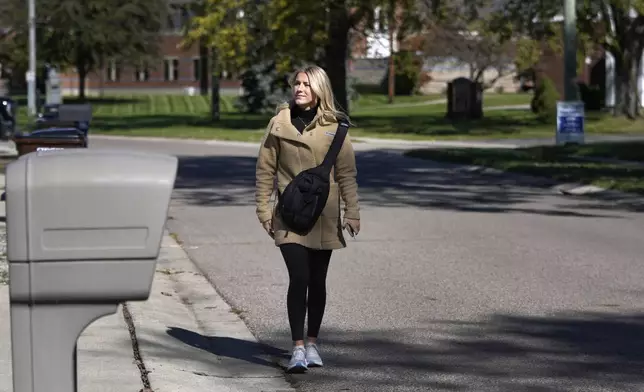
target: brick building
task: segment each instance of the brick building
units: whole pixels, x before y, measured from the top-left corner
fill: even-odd
[[[86,80],[86,91],[88,95],[97,93],[101,91],[112,92],[185,93],[189,91],[199,92],[202,76],[209,77],[202,74],[201,59],[198,45],[183,49],[179,47],[182,40],[182,30],[191,16],[186,5],[191,0],[169,0],[170,9],[164,30],[159,35],[159,59],[151,64],[143,64],[139,67],[122,66],[112,61],[102,70],[91,73]],[[69,70],[61,75],[62,86],[64,93],[73,94],[77,93],[79,84],[79,78],[75,70]],[[221,89],[237,91],[240,85],[239,81],[233,80],[221,80]]]

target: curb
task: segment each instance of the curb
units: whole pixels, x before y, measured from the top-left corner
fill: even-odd
[[[399,139],[395,139],[360,137],[352,137],[352,143],[392,148],[455,147],[498,148],[518,148],[522,146],[511,143],[498,143],[474,141],[424,140],[418,141]],[[166,143],[184,143],[196,145],[226,146],[252,148],[259,148],[261,142],[248,142],[230,141],[214,139],[174,138],[139,136],[108,135],[98,134],[94,134],[89,137],[89,143],[93,140],[136,141],[142,141]]]
[[[215,390],[227,390],[239,392],[247,392],[260,390],[268,392],[296,392],[278,363],[280,359],[266,350],[282,351],[262,344],[251,332],[236,309],[229,305],[208,278],[192,260],[180,243],[166,229],[162,245],[167,256],[159,259],[156,273],[157,287],[162,287],[161,280],[167,282],[165,286],[167,291],[172,290],[172,294],[161,292],[165,299],[174,297],[175,303],[185,309],[184,314],[190,319],[182,322],[193,324],[205,338],[201,347],[206,353],[191,359],[201,358],[208,361],[194,369],[183,369],[189,373],[177,379],[166,375],[159,360],[156,358],[156,367],[146,359],[146,352],[150,352],[150,344],[142,348],[142,357],[145,365],[151,365],[153,373],[150,379],[150,383],[154,391],[170,392],[171,386],[181,382],[186,391],[192,391],[190,385],[201,388],[216,386]],[[224,345],[235,345],[233,358],[225,353],[220,353],[221,348],[216,341],[222,341]],[[143,305],[138,305],[139,324],[144,324],[140,310]]]
[[[230,141],[214,139],[175,138],[139,136],[106,135],[100,134],[94,134],[89,136],[88,141],[97,140],[106,140],[125,141],[130,140],[169,143],[184,143],[202,145],[234,146],[237,147],[250,147],[257,148],[260,146],[260,142],[250,142]]]
[[[363,137],[352,137],[353,141],[365,143],[373,145],[391,146],[393,145],[408,148],[439,147],[444,147],[457,148],[461,147],[488,148],[504,148],[511,149],[522,147],[518,144],[512,143],[483,142],[474,140],[470,141],[451,140],[416,140],[418,141],[399,139],[386,139]]]
[[[375,146],[411,148],[436,147],[456,148],[461,147],[488,148],[507,148],[507,149],[555,145],[554,136],[550,138],[508,139],[504,141],[497,139],[488,141],[482,140],[442,140],[438,139],[418,140],[394,139],[352,136],[352,140],[355,144],[362,143]],[[184,143],[206,145],[249,147],[258,148],[261,142],[252,142],[230,141],[214,139],[176,138],[144,136],[133,136],[98,134],[89,134],[89,141],[93,140],[135,140],[155,142]],[[585,144],[639,141],[644,141],[644,135],[610,135],[605,138],[586,140]]]

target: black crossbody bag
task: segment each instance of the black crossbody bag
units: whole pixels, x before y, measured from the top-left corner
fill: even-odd
[[[348,131],[349,124],[341,120],[338,126],[332,142],[322,163],[315,167],[303,171],[296,176],[278,196],[278,211],[284,224],[293,232],[300,235],[306,235],[312,230],[320,216],[328,200],[330,188],[330,173],[339,153]]]

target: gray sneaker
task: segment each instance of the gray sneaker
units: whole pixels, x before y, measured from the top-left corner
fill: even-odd
[[[309,367],[323,367],[323,362],[320,355],[319,350],[316,344],[308,343],[306,350],[306,358]]]
[[[287,373],[304,373],[308,369],[305,348],[300,346],[296,346],[293,350],[292,356],[289,362],[287,369]]]

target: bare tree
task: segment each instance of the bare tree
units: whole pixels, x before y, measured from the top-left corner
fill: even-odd
[[[450,62],[454,65],[464,65],[468,67],[470,78],[478,82],[482,82],[487,87],[494,85],[499,79],[514,72],[514,64],[515,46],[511,41],[500,39],[503,31],[499,31],[498,26],[494,25],[492,18],[502,3],[498,0],[454,0],[440,2],[427,0],[418,0],[417,7],[419,20],[424,38],[423,51],[426,58],[426,63],[430,66],[439,62]],[[491,70],[496,72],[496,76],[490,81],[483,80],[486,72]]]
[[[431,33],[431,39],[426,40],[423,52],[431,65],[432,59],[444,60],[449,59],[457,65],[464,65],[468,67],[470,79],[483,84],[485,89],[493,86],[497,81],[505,76],[512,74],[515,70],[514,62],[515,50],[513,43],[499,39],[491,31],[467,29],[460,26],[441,25],[435,27]],[[484,80],[485,73],[489,71],[495,71],[495,76],[490,80]]]

